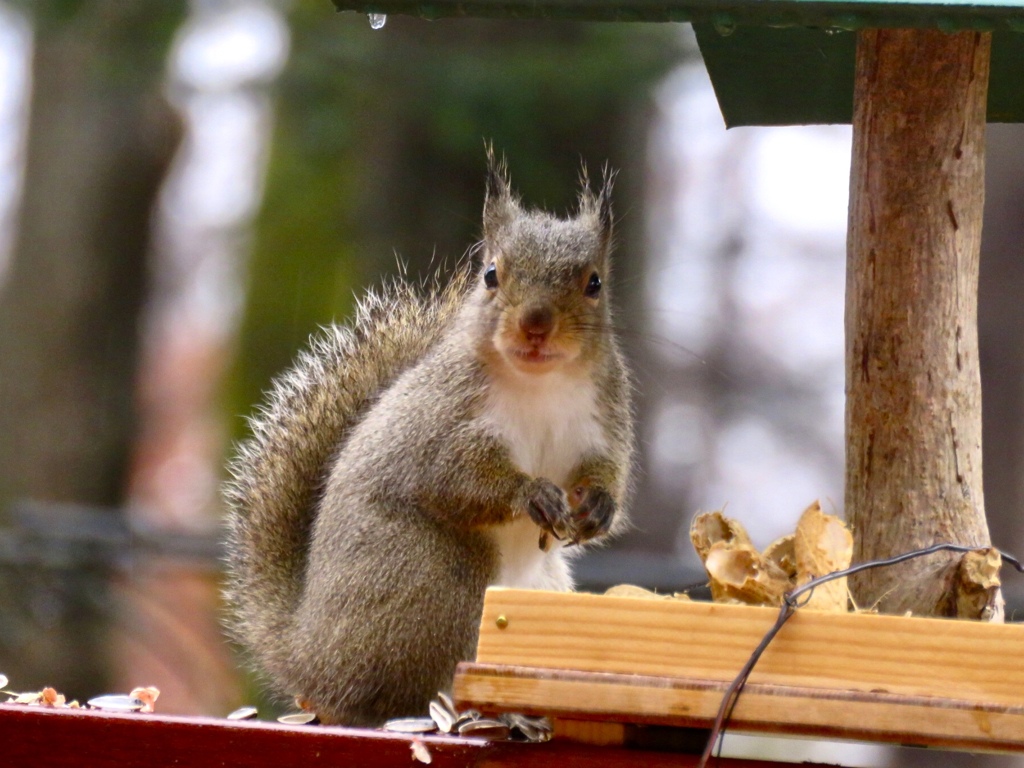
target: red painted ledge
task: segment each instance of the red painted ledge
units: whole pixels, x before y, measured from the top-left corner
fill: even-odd
[[[97,768],[155,768],[169,764],[194,768],[313,766],[403,766],[417,766],[410,745],[414,737],[371,730],[318,726],[287,726],[274,723],[142,714],[124,714],[0,704],[0,766],[58,765]],[[638,764],[651,768],[690,768],[696,764],[697,756],[573,744],[556,740],[545,744],[495,743],[477,739],[437,736],[419,737],[430,752],[433,767],[570,768],[577,765],[598,768],[635,768]],[[725,768],[765,768],[778,764],[760,761],[725,759],[719,764]]]

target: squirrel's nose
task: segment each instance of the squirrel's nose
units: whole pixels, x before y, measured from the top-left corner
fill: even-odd
[[[544,305],[529,307],[521,316],[519,324],[522,332],[528,341],[535,342],[544,341],[551,333],[554,327],[554,314],[550,306]]]

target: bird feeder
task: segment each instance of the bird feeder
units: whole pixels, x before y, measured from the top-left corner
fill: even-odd
[[[845,514],[855,536],[854,562],[877,560],[940,543],[989,547],[982,481],[980,377],[977,332],[977,291],[984,194],[985,123],[1024,121],[1024,0],[945,1],[803,0],[333,0],[338,8],[370,14],[409,14],[430,18],[466,16],[692,23],[727,126],[852,122],[853,132],[847,256]],[[548,712],[560,719],[563,735],[582,722],[581,740],[625,744],[630,724],[706,725],[743,656],[750,654],[771,618],[748,606],[647,603],[616,597],[499,590],[487,591],[476,662],[460,665],[455,684],[456,697],[482,709]],[[1024,752],[1024,711],[1017,691],[980,690],[979,680],[1000,681],[1024,648],[1024,626],[999,627],[901,616],[831,615],[817,620],[806,613],[774,639],[733,718],[749,729]],[[1001,620],[997,553],[947,554],[860,573],[850,584],[856,601],[886,613]],[[937,664],[965,668],[966,679],[922,687],[937,674],[922,661],[938,650],[954,654]],[[580,648],[595,648],[598,635],[610,642],[586,659]],[[726,662],[722,654],[738,643],[739,657]],[[984,671],[975,648],[996,665]],[[753,628],[747,641],[740,641],[739,627]],[[834,680],[835,670],[849,671],[849,678]]]
[[[981,417],[976,312],[983,199],[985,122],[1024,120],[1024,1],[802,0],[334,0],[338,8],[370,14],[378,27],[383,14],[411,14],[428,18],[467,16],[693,23],[727,126],[853,122],[846,309],[846,514],[856,534],[856,559],[867,561],[941,541],[988,545],[981,475]],[[455,694],[485,710],[507,707],[563,716],[555,731],[593,742],[630,743],[633,724],[706,725],[718,706],[725,684],[774,620],[768,608],[491,589],[484,607],[477,663],[460,665]],[[1024,627],[887,616],[798,613],[766,652],[735,711],[734,722],[756,730],[1024,752],[1024,677],[1015,661],[1024,651]],[[635,753],[554,743],[543,749],[440,737],[415,737],[333,728],[300,734],[292,727],[0,705],[0,754],[17,764],[44,755],[67,764],[143,765],[155,755],[196,766],[239,761],[258,766],[308,760],[375,765],[429,762],[432,751],[449,764],[561,765],[582,759],[609,765],[636,765]],[[910,572],[883,572],[859,584],[860,600],[897,612],[954,615],[999,613],[991,594],[978,603],[956,588],[963,563],[955,560]],[[651,765],[683,765],[678,757],[648,752],[638,761]]]
[[[624,21],[692,22],[727,126],[853,122],[846,305],[846,516],[855,533],[855,561],[881,558],[942,541],[973,545],[989,545],[982,484],[980,379],[977,340],[977,287],[984,191],[985,121],[1024,122],[1024,0],[936,0],[543,0],[333,0],[338,8],[370,14],[410,14],[432,19],[464,16]],[[939,615],[964,615],[959,603],[960,558],[950,556],[862,574],[852,585],[860,604],[879,604],[883,610]],[[1000,615],[997,588],[980,611],[986,619]]]

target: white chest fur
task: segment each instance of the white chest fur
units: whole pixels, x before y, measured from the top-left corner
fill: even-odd
[[[555,372],[546,375],[516,376],[493,383],[488,393],[483,419],[491,431],[508,445],[514,460],[524,472],[535,477],[544,477],[564,487],[570,479],[570,474],[586,452],[603,447],[604,437],[598,420],[595,388],[588,379]]]
[[[507,444],[515,463],[530,476],[546,478],[565,488],[571,479],[570,474],[586,453],[603,448],[604,436],[597,415],[596,391],[588,379],[555,372],[546,375],[513,377],[491,384],[482,418],[489,429]],[[501,553],[501,570],[494,584],[512,587],[565,590],[572,586],[565,554],[554,539],[547,553],[539,548],[540,529],[528,518],[524,516],[509,524],[495,528],[492,533]]]

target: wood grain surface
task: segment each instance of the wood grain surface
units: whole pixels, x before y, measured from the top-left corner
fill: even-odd
[[[491,588],[486,596],[476,662],[487,664],[730,682],[777,618],[777,609],[733,605]],[[751,683],[840,691],[881,692],[911,696],[931,696],[990,705],[1024,705],[1024,667],[1017,662],[1024,657],[1024,626],[869,614],[836,614],[801,609],[793,616],[765,652],[750,678]]]
[[[987,705],[961,700],[887,693],[868,693],[750,684],[742,692],[727,730],[822,738],[837,738],[971,750],[1024,751],[1024,706]],[[620,742],[629,742],[629,729],[623,730],[623,722],[708,729],[717,714],[727,683],[604,673],[562,671],[494,665],[463,664],[456,677],[456,698],[463,704],[489,711],[524,711],[556,717],[556,725],[562,717],[574,722],[587,718],[619,727]],[[589,734],[574,725],[571,735],[593,743]],[[608,734],[598,731],[605,743],[613,743]]]

